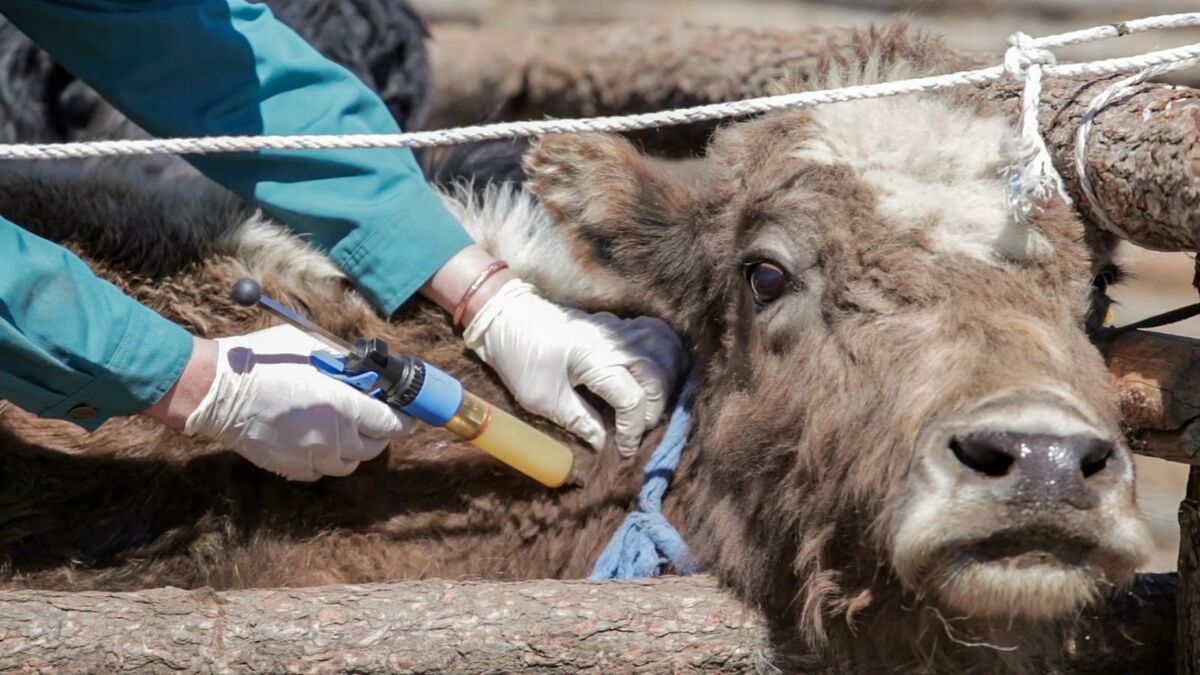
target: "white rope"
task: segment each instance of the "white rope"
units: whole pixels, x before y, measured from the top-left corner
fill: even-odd
[[[1036,203],[1048,199],[1053,191],[1070,203],[1060,175],[1054,168],[1053,159],[1041,135],[1038,117],[1040,106],[1042,71],[1044,67],[1056,65],[1056,57],[1049,49],[1036,46],[1034,39],[1021,31],[1008,38],[1010,46],[1005,55],[1004,70],[1015,78],[1024,81],[1020,119],[1019,144],[1008,172],[1011,189],[1009,196],[1009,208],[1017,222],[1025,222]]]
[[[1137,78],[1193,65],[1200,56],[1200,43],[1154,51],[1136,56],[1059,65],[1050,49],[1113,38],[1132,33],[1161,29],[1200,26],[1200,11],[1152,17],[1038,38],[1017,32],[1010,39],[1003,65],[948,74],[883,83],[764,97],[649,113],[604,117],[513,122],[430,131],[392,134],[265,136],[236,136],[99,141],[52,144],[0,144],[0,159],[62,159],[161,154],[185,155],[236,152],[369,148],[416,148],[567,133],[620,132],[737,117],[826,104],[932,91],[969,84],[984,84],[1009,76],[1024,81],[1019,143],[1010,180],[1013,190],[1008,203],[1017,218],[1024,219],[1037,202],[1056,192],[1070,203],[1040,132],[1037,118],[1043,77],[1105,76],[1136,71],[1140,74],[1121,87],[1128,86]],[[1086,193],[1094,205],[1094,195]]]
[[[1009,46],[1004,59],[1004,70],[1016,79],[1024,81],[1020,119],[1019,139],[1016,148],[1006,150],[1014,156],[1006,169],[1011,191],[1007,196],[1010,213],[1019,222],[1026,222],[1037,204],[1057,193],[1064,202],[1072,204],[1061,176],[1054,166],[1053,159],[1040,132],[1039,121],[1041,86],[1043,71],[1052,69],[1057,60],[1050,48],[1083,43],[1163,28],[1200,25],[1200,12],[1156,17],[1073,32],[1036,40],[1022,32],[1015,33],[1008,40]],[[1109,226],[1116,227],[1099,206],[1086,173],[1082,168],[1080,144],[1084,143],[1094,115],[1117,91],[1167,71],[1193,66],[1197,63],[1197,56],[1175,56],[1156,58],[1162,52],[1153,52],[1142,56],[1149,57],[1139,74],[1121,81],[1093,101],[1077,136],[1075,161],[1086,196],[1095,213]],[[1089,66],[1087,74],[1098,75],[1111,61],[1077,65]]]

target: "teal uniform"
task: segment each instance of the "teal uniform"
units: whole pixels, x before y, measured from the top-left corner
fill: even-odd
[[[0,12],[57,60],[145,130],[159,137],[387,133],[401,131],[382,101],[349,71],[325,58],[262,5],[238,0],[0,0]],[[0,267],[0,397],[38,416],[71,420],[91,430],[110,417],[133,414],[155,404],[178,378],[191,352],[192,340],[187,332],[95,276],[84,263],[65,249],[0,218],[0,252],[9,263]],[[186,158],[201,172],[250,201],[327,252],[381,312],[391,314],[471,239],[425,181],[412,153],[405,149],[364,149],[218,154]]]

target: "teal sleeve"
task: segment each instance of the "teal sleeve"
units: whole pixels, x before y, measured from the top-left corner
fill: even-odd
[[[324,57],[271,14],[266,6],[241,0],[0,0],[0,11],[56,59],[144,129],[157,136],[264,135],[391,133],[400,131],[383,102],[352,73]],[[406,149],[271,151],[187,157],[202,173],[249,200],[329,253],[379,309],[389,315],[471,240],[425,181],[412,153]]]
[[[192,351],[192,337],[188,332],[122,293],[118,288],[95,276],[87,265],[67,250],[0,218],[0,254],[7,263],[0,270],[0,397],[38,416],[70,420],[91,431],[109,417],[134,414],[156,403],[178,379]]]

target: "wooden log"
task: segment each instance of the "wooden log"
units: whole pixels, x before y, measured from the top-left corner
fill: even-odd
[[[1146,331],[1135,331],[1121,336],[1102,348],[1110,370],[1117,379],[1121,390],[1122,417],[1128,428],[1134,451],[1140,454],[1188,464],[1200,465],[1200,340]]]
[[[789,72],[810,83],[816,77],[821,56],[849,47],[851,29],[816,27],[798,30],[776,30],[735,26],[610,24],[604,25],[469,28],[439,25],[430,46],[436,92],[430,127],[444,127],[498,120],[626,114],[762,96]],[[1147,83],[1097,116],[1086,147],[1086,165],[1101,209],[1127,240],[1148,249],[1170,251],[1200,249],[1200,90]],[[1081,212],[1099,226],[1106,223],[1084,197],[1074,167],[1075,132],[1084,108],[1113,78],[1101,80],[1049,80],[1044,87],[1042,129],[1060,172]],[[702,123],[633,133],[631,137],[657,152],[673,157],[699,153],[716,124]],[[996,101],[1014,118],[1019,109],[1020,83],[1008,79],[977,88],[980,96]],[[948,69],[999,63],[999,56],[970,55],[947,49]]]
[[[528,119],[634,113],[759,96],[791,70],[814,74],[829,41],[845,45],[852,35],[851,29],[818,27],[795,30],[773,30],[737,26],[615,23],[602,25],[500,26],[481,28],[436,25],[429,46],[435,92],[428,127],[433,128],[475,123],[485,119]],[[660,151],[686,155],[701,150],[715,123],[704,123],[663,129],[639,135]]]
[[[1096,206],[1084,195],[1075,165],[1076,132],[1089,103],[1119,77],[1096,80],[1050,80],[1044,89],[1040,119],[1042,133],[1077,209],[1093,224],[1141,247],[1161,251],[1200,251],[1200,90],[1149,83],[1139,86],[1132,95],[1102,110],[1095,118],[1085,149],[1085,166],[1097,199]],[[1014,114],[1020,101],[1021,84],[1006,79],[991,87],[981,88],[982,95],[1005,103]]]
[[[607,0],[603,3],[562,0],[409,0],[432,24],[463,23],[474,25],[522,27],[611,23],[619,22],[643,24],[685,20],[689,23],[778,29],[817,25],[865,25],[896,20],[898,10],[883,5],[890,2],[914,2],[920,7],[901,12],[915,27],[944,37],[948,46],[962,50],[1003,50],[1008,36],[1018,31],[1037,36],[1060,34],[1086,27],[1196,9],[1193,0],[1164,0],[1154,3],[1130,3],[1123,0],[985,0],[969,3],[953,0],[749,0],[734,2],[727,0]],[[1120,39],[1069,46],[1056,51],[1061,61],[1093,60],[1141,53],[1171,45],[1200,41],[1200,28],[1127,34]],[[1200,71],[1193,69],[1164,74],[1160,80],[1200,88]],[[1031,10],[1028,5],[1044,2],[1043,12]],[[1061,12],[1057,9],[1075,8],[1073,13]]]
[[[166,672],[175,673],[354,672],[491,673],[552,672],[699,672],[752,673],[767,655],[763,621],[720,590],[711,578],[665,578],[651,581],[601,584],[578,581],[502,583],[424,581],[366,585],[211,593],[166,589],[127,593],[10,592],[0,594],[0,672]]]
[[[358,673],[542,673],[569,672],[620,673],[763,672],[774,659],[766,623],[719,588],[711,578],[705,576],[624,582],[547,581],[503,583],[424,581],[366,585],[222,592],[165,589],[125,593],[0,592],[0,672],[27,673]],[[1104,607],[1085,616],[1064,644],[1068,671],[1089,673],[1162,672],[1169,670],[1173,629],[1174,575],[1146,575]]]
[[[1076,0],[984,0],[966,5],[958,0],[813,0],[817,4],[829,3],[843,6],[876,10],[887,12],[910,12],[920,14],[933,14],[951,12],[958,14],[992,14],[998,12],[1012,12],[1057,17],[1092,17],[1116,14],[1125,15],[1134,14],[1131,18],[1191,11],[1195,11],[1195,4],[1185,0],[1142,0],[1137,5],[1135,12],[1131,12],[1131,4],[1125,0],[1090,0],[1083,2]]]

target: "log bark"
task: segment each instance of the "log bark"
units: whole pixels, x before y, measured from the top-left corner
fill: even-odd
[[[501,583],[425,581],[370,585],[222,592],[165,589],[128,593],[13,592],[0,594],[0,672],[93,673],[97,672],[244,673],[307,672],[490,673],[577,672],[706,672],[751,673],[767,654],[763,622],[721,591],[711,579],[664,578],[655,581],[599,584],[580,581]]]
[[[1136,331],[1120,336],[1102,348],[1110,370],[1117,379],[1121,390],[1122,417],[1128,429],[1133,449],[1140,454],[1182,463],[1200,465],[1200,340],[1146,331]]]
[[[773,30],[739,26],[616,23],[603,25],[501,26],[478,28],[447,25],[436,26],[429,47],[435,89],[429,127],[442,127],[476,123],[484,119],[528,119],[633,113],[760,96],[791,70],[812,76],[829,42],[845,45],[852,35],[851,29],[818,27],[796,30]],[[667,128],[639,135],[653,148],[671,154],[689,155],[701,149],[715,126],[714,122]]]
[[[616,673],[763,672],[773,660],[766,623],[721,590],[712,579],[704,576],[627,582],[550,581],[507,583],[427,581],[295,589],[222,592],[165,589],[128,593],[62,593],[30,591],[0,593],[0,673],[277,673],[281,672],[464,673]],[[1175,583],[1172,575],[1146,575],[1104,608],[1088,615],[1065,644],[1070,672],[1169,672],[1174,615],[1171,609]]]
[[[695,22],[766,26],[795,25],[815,17],[822,22],[854,23],[869,19],[887,19],[902,11],[916,18],[924,25],[957,29],[949,37],[961,42],[985,29],[993,36],[999,30],[1019,28],[1035,36],[1159,14],[1195,11],[1195,3],[1189,0],[1143,0],[1136,5],[1124,0],[981,0],[967,4],[959,0],[670,0],[608,0],[600,2],[525,0],[408,0],[431,22],[467,22],[475,24],[546,24],[638,20],[649,17],[687,17]],[[1019,25],[1012,25],[1014,17],[1019,19]]]
[[[1177,625],[1175,659],[1175,672],[1184,675],[1200,675],[1200,603],[1200,340],[1142,331],[1135,331],[1119,337],[1104,347],[1108,367],[1121,386],[1123,418],[1130,429],[1131,447],[1138,453],[1193,465],[1190,470],[1186,496],[1179,509],[1180,547],[1177,568],[1179,577],[1176,604]]]
[[[816,77],[821,56],[847,47],[852,32],[847,27],[777,30],[732,26],[611,24],[519,28],[439,26],[430,47],[436,90],[430,126],[443,127],[498,120],[626,114],[762,96],[789,72],[807,82]],[[1200,249],[1200,90],[1148,83],[1096,116],[1084,157],[1101,209],[1126,239],[1147,249],[1170,251]],[[1081,212],[1100,227],[1104,222],[1085,198],[1074,169],[1074,136],[1084,108],[1113,78],[1098,80],[1048,80],[1044,89],[1042,129],[1060,172]],[[716,124],[702,123],[629,134],[652,150],[674,157],[699,153]],[[1006,80],[979,88],[980,96],[999,102],[1014,118],[1019,108],[1020,83]],[[969,55],[949,49],[946,57],[962,65],[994,65],[999,56]]]
[[[1042,93],[1041,131],[1078,211],[1097,227],[1144,248],[1161,251],[1195,251],[1200,249],[1200,90],[1149,83],[1139,86],[1131,95],[1097,113],[1085,145],[1085,167],[1097,199],[1094,205],[1084,194],[1074,162],[1077,130],[1089,103],[1119,77],[1096,80],[1050,80]],[[1006,80],[980,91],[984,96],[1002,102],[1015,112],[1020,98],[1020,84]]]
[[[1016,12],[1057,17],[1087,17],[1099,15],[1127,14],[1131,8],[1128,0],[1090,0],[1083,2],[1076,0],[984,0],[966,7],[955,0],[813,0],[818,4],[826,3],[891,12],[910,12],[920,14],[934,14],[952,11],[961,14],[1007,12]],[[1141,0],[1137,7],[1137,16],[1146,16],[1194,11],[1195,5],[1187,0]]]

